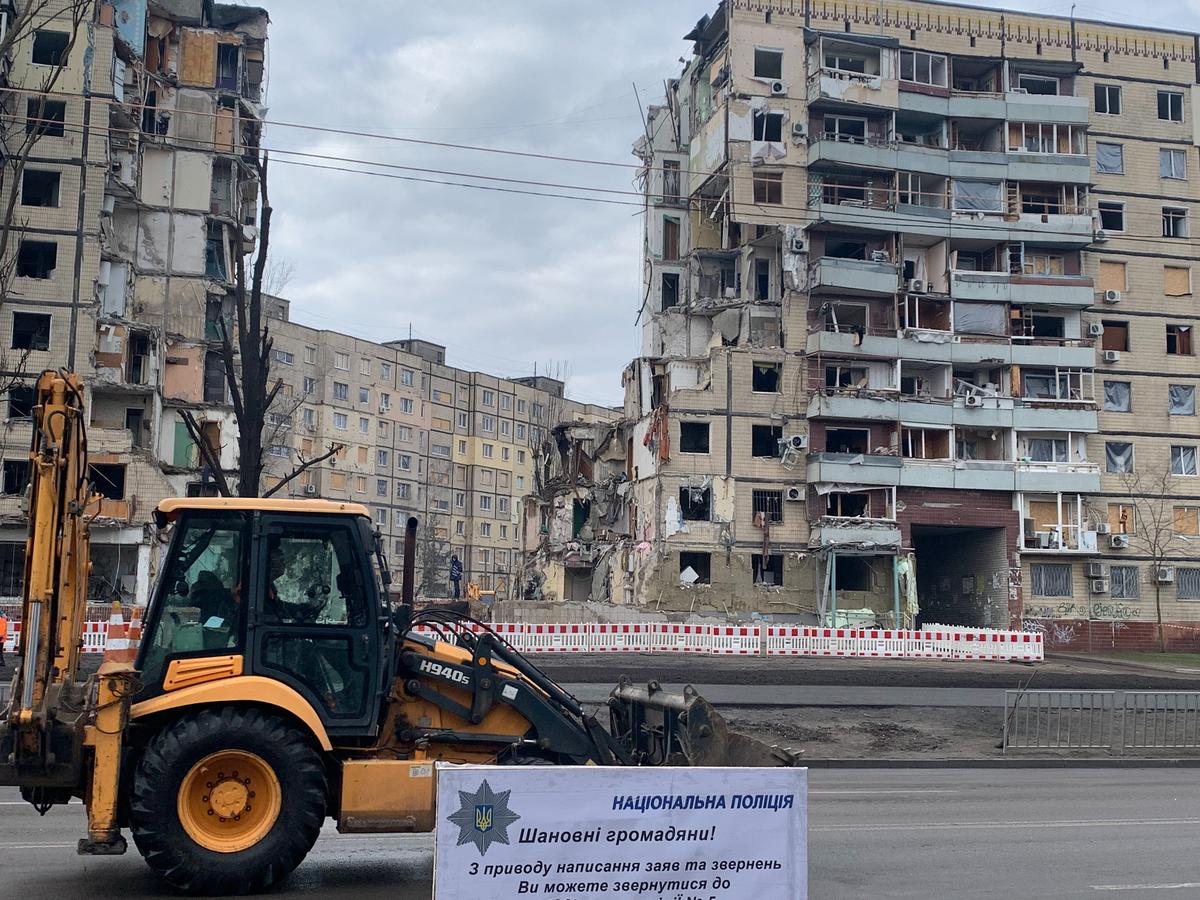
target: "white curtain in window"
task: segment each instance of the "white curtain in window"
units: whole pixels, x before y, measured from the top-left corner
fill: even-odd
[[[1054,462],[1067,461],[1066,441],[1059,439],[1035,438],[1028,441],[1029,455],[1032,461],[1045,462]]]
[[[1172,474],[1189,476],[1197,474],[1197,463],[1196,448],[1192,446],[1172,446],[1171,451],[1171,468]]]
[[[1188,385],[1170,385],[1168,389],[1169,407],[1169,415],[1195,415],[1195,387]]]

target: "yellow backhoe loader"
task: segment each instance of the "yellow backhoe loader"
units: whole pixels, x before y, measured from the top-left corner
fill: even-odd
[[[564,690],[494,633],[455,613],[411,611],[416,520],[408,522],[401,602],[394,610],[386,601],[391,577],[366,507],[342,502],[205,498],[164,500],[155,511],[156,524],[169,538],[135,662],[105,661],[94,677],[77,680],[89,572],[87,447],[82,383],[73,373],[45,372],[36,384],[21,639],[8,707],[0,713],[0,785],[15,785],[39,812],[79,796],[86,806],[89,833],[78,844],[80,854],[123,854],[125,828],[152,869],[173,886],[192,893],[223,894],[262,891],[301,863],[328,817],[344,832],[420,832],[434,829],[435,761],[527,765],[791,765],[789,755],[730,732],[712,707],[691,692],[676,696],[622,682],[611,695],[607,730]]]

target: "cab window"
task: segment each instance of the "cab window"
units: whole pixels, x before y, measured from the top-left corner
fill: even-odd
[[[214,516],[194,515],[186,517],[172,546],[173,552],[160,584],[151,632],[143,636],[143,683],[152,688],[160,682],[166,662],[173,656],[201,654],[206,651],[235,648],[241,645],[245,608],[241,596],[245,570],[244,525],[241,516]]]

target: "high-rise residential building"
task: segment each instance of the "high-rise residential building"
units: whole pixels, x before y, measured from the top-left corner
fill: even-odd
[[[20,593],[25,517],[20,498],[28,474],[29,406],[33,380],[43,369],[67,367],[85,378],[92,485],[101,496],[92,528],[92,600],[146,601],[154,563],[149,516],[161,497],[205,491],[195,448],[179,415],[190,410],[224,465],[233,466],[237,431],[226,392],[217,323],[230,320],[235,248],[254,248],[268,15],[262,8],[195,0],[98,0],[86,3],[52,0],[48,3],[7,4],[6,27],[22,22],[20,10],[33,7],[37,14],[9,49],[3,107],[4,171],[0,200],[14,203],[0,314],[0,360],[7,396],[2,397],[4,428],[0,482],[0,597]]]
[[[564,383],[548,377],[503,378],[446,365],[446,347],[413,339],[377,343],[288,321],[289,305],[277,299],[271,306],[273,345],[272,375],[284,380],[283,399],[269,421],[264,489],[269,490],[306,460],[314,460],[335,445],[345,448],[282,486],[276,495],[350,500],[368,505],[383,538],[385,551],[398,560],[408,517],[418,518],[418,584],[422,594],[446,596],[450,555],[456,553],[463,565],[463,589],[470,582],[504,600],[517,595],[514,584],[521,567],[523,498],[533,490],[535,454],[554,426],[567,421],[607,422],[618,419],[621,411],[577,402],[564,396]]]
[[[1200,62],[1193,33],[927,2],[871,3],[726,0],[687,33],[695,52],[648,118],[634,151],[645,165],[643,354],[626,369],[626,415],[632,420],[633,538],[648,547],[627,565],[633,596],[672,610],[709,609],[817,616],[824,621],[935,622],[1044,628],[1052,645],[1108,646],[1150,640],[1161,610],[1168,640],[1194,640],[1200,629],[1200,551],[1194,276],[1200,196]]]

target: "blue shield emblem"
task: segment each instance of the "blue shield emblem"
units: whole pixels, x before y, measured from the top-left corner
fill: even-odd
[[[477,804],[475,807],[475,827],[479,832],[486,833],[492,829],[494,820],[492,804]]]

